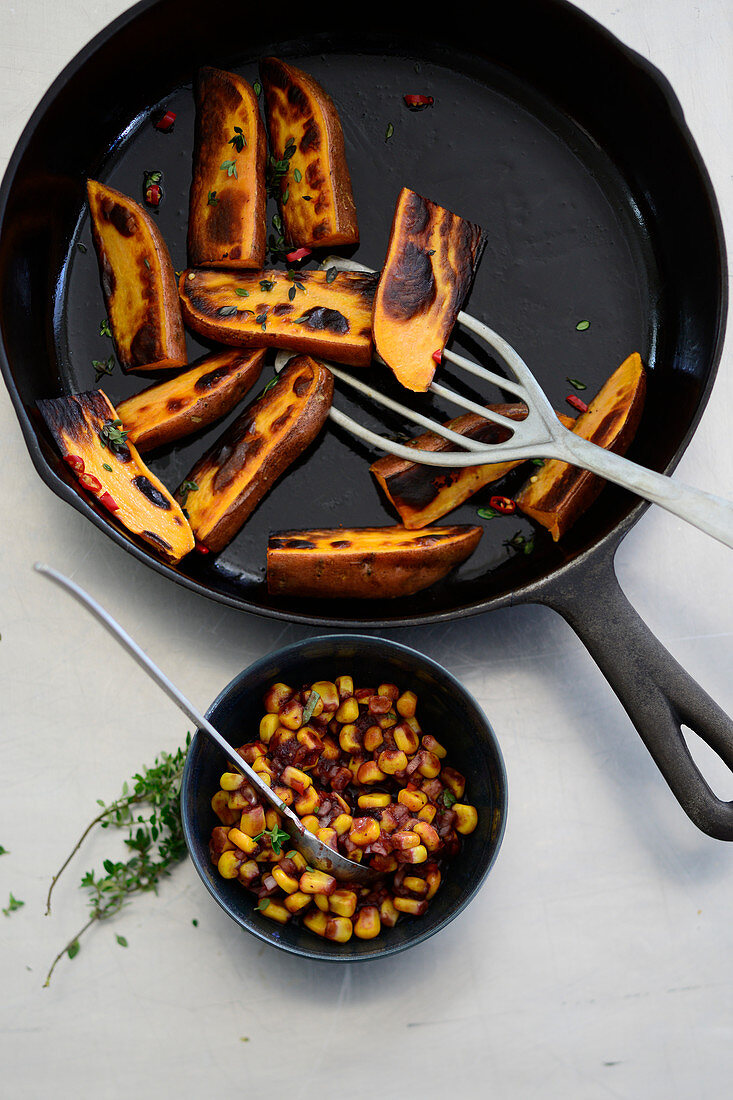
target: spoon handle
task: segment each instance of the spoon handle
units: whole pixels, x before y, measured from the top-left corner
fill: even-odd
[[[289,818],[291,813],[285,803],[262,781],[260,777],[236,752],[224,738],[165,675],[152,660],[105,609],[83,589],[64,575],[45,564],[35,562],[34,569],[67,591],[92,614],[158,685],[165,693],[196,726],[206,732],[235,764],[266,801]]]

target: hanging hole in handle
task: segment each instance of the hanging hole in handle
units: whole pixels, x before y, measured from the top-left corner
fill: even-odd
[[[733,800],[733,773],[715,751],[693,730],[683,723],[681,729],[686,744],[695,763],[703,777],[717,797],[725,801]]]

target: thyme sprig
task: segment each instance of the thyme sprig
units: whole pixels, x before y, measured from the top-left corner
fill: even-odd
[[[50,914],[52,893],[58,880],[95,826],[128,829],[125,844],[131,853],[127,860],[104,860],[102,873],[87,871],[79,885],[88,892],[89,917],[85,924],[59,952],[52,963],[44,984],[48,986],[57,964],[65,954],[72,958],[79,952],[79,939],[94,924],[114,916],[138,893],[157,891],[159,883],[184,856],[186,851],[182,827],[179,794],[184,764],[191,737],[189,732],[184,746],[173,753],[161,752],[151,766],[144,768],[123,785],[121,797],[108,804],[98,799],[101,810],[86,828],[53,878],[48,891],[46,913]],[[139,812],[145,806],[146,812]]]

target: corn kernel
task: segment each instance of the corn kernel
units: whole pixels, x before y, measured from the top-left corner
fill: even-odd
[[[319,792],[311,785],[295,802],[295,811],[300,816],[310,815],[315,813],[319,806],[321,801]]]
[[[240,772],[224,772],[219,780],[221,789],[229,792],[234,791],[241,787],[245,781],[245,777]]]
[[[396,858],[392,855],[384,856],[375,853],[371,858],[370,865],[377,871],[381,873],[391,873],[397,869],[399,865]]]
[[[280,724],[277,713],[268,713],[260,720],[259,731],[260,740],[265,744],[268,744]]]
[[[311,904],[312,896],[304,893],[299,890],[289,895],[283,902],[288,911],[295,914],[300,912]]]
[[[309,814],[302,817],[301,821],[304,827],[309,831],[315,834],[321,826],[320,819],[315,815]]]
[[[400,790],[398,794],[398,802],[403,805],[413,813],[417,813],[427,804],[427,795],[423,792],[417,789],[412,789],[408,787]]]
[[[424,821],[418,820],[414,827],[414,831],[420,838],[423,844],[429,852],[436,851],[441,845],[441,839],[436,829],[430,824]]]
[[[405,913],[416,916],[421,916],[427,911],[428,905],[427,901],[423,899],[405,898],[396,897],[394,900],[394,907],[398,912]]]
[[[399,919],[399,913],[395,907],[393,899],[388,896],[382,900],[379,911],[381,923],[387,927],[394,927]]]
[[[382,730],[379,725],[373,725],[366,730],[364,736],[364,747],[367,752],[373,752],[382,745],[384,740]]]
[[[402,851],[419,846],[421,842],[419,835],[411,830],[400,830],[392,834],[391,839],[394,847]]]
[[[461,800],[465,792],[466,781],[464,776],[454,768],[450,767],[445,767],[442,772],[441,778],[444,784],[451,790],[457,801]]]
[[[333,739],[333,738],[328,735],[322,738],[323,742],[322,760],[329,763],[338,760],[340,754],[339,747]]]
[[[354,691],[354,686],[352,677],[347,675],[336,677],[335,684],[341,700],[349,696],[352,696]]]
[[[275,794],[288,806],[292,805],[294,801],[294,792],[290,788],[276,785],[273,789]]]
[[[456,802],[452,808],[456,815],[456,820],[455,827],[458,832],[464,835],[472,833],[477,826],[478,820],[478,816],[477,809],[473,806]]]
[[[397,717],[393,711],[391,711],[380,717],[377,724],[384,730],[394,727],[397,723]]]
[[[354,723],[359,716],[359,705],[357,700],[352,695],[343,701],[340,706],[335,715],[336,721],[345,724]]]
[[[270,899],[262,898],[257,907],[260,912],[267,918],[282,924],[287,923],[291,918],[291,913],[282,905]]]
[[[326,914],[316,909],[308,911],[303,917],[303,924],[311,931],[320,936],[325,936],[325,932],[329,919]]]
[[[343,751],[351,754],[360,752],[362,747],[361,742],[357,728],[353,723],[347,723],[341,729],[339,733],[339,745]]]
[[[418,819],[427,822],[429,825],[434,819],[438,810],[432,803],[428,803],[418,812]]]
[[[357,774],[357,782],[363,785],[382,782],[385,778],[385,774],[379,767],[375,761],[372,760],[364,762],[358,769]]]
[[[305,893],[312,894],[323,894],[329,897],[337,887],[337,882],[334,877],[324,872],[318,870],[306,871],[300,876],[300,890]]]
[[[265,710],[270,713],[277,713],[280,708],[291,695],[293,690],[283,683],[276,683],[269,688],[265,696],[264,702]]]
[[[398,749],[393,750],[386,750],[381,753],[378,758],[378,764],[380,769],[388,775],[392,775],[404,771],[408,764],[408,759],[404,751]]]
[[[357,755],[350,758],[346,765],[351,772],[355,781],[359,770],[359,769],[364,762],[364,757],[361,755]]]
[[[311,685],[312,690],[319,694],[322,704],[322,710],[329,712],[334,712],[338,709],[339,703],[339,693],[335,684],[329,681],[317,681]]]
[[[417,697],[415,693],[408,690],[398,697],[396,704],[396,711],[404,718],[412,717],[416,713]]]
[[[291,765],[287,765],[284,769],[281,776],[282,782],[302,795],[312,784],[312,779],[307,773]]]
[[[267,829],[271,831],[277,827],[278,829],[282,822],[282,818],[279,812],[272,808],[268,808],[265,812],[266,825]]]
[[[312,899],[319,910],[325,913],[329,913],[329,899],[326,895],[320,894],[314,894],[316,895],[311,895]]]
[[[302,872],[306,868],[307,864],[305,859],[299,851],[293,849],[285,853],[285,857],[291,860],[295,865],[298,872]]]
[[[311,711],[311,717],[319,717],[324,709],[324,703],[322,697],[320,697],[320,693],[318,693],[319,696]],[[309,704],[315,689],[311,689],[304,692],[306,706]]]
[[[351,815],[347,813],[341,813],[333,821],[332,826],[339,837],[347,833],[351,828],[353,823],[353,819]]]
[[[378,695],[387,697],[393,701],[396,701],[400,694],[399,689],[394,683],[384,683],[379,685],[377,692]]]
[[[227,805],[229,809],[240,812],[251,804],[251,800],[246,795],[244,789],[240,789],[228,792],[227,799]]]
[[[349,837],[352,843],[360,847],[365,847],[378,839],[380,834],[380,827],[378,823],[374,818],[368,817],[355,818],[352,827],[349,833]]]
[[[426,848],[422,843],[399,852],[399,861],[403,863],[417,864],[425,862],[429,856]]]
[[[391,795],[387,793],[377,792],[359,796],[357,801],[359,808],[365,810],[377,808],[384,808],[391,804]]]
[[[228,800],[229,796],[227,792],[219,789],[212,798],[211,803],[212,809],[223,825],[231,826],[236,822],[239,816],[238,812],[229,809],[228,804]]]
[[[297,733],[297,741],[307,749],[316,752],[320,755],[323,749],[323,741],[315,730],[309,726],[303,726]]]
[[[406,876],[403,880],[403,886],[413,893],[417,893],[422,897],[426,896],[429,888],[427,882],[423,879],[417,876]]]
[[[266,818],[264,809],[260,804],[247,808],[241,815],[239,823],[239,828],[242,832],[251,837],[255,837],[262,833],[266,827]]]
[[[266,757],[258,757],[254,762],[252,766],[255,772],[262,777],[266,775],[269,779],[274,774],[272,767]]]
[[[237,755],[251,765],[253,764],[255,759],[266,755],[266,747],[259,739],[258,741],[250,742],[240,747],[237,751]]]
[[[367,940],[375,938],[381,930],[381,926],[380,913],[376,906],[365,906],[359,912],[353,927],[353,932],[358,938]]]
[[[426,895],[426,900],[431,900],[439,888],[441,881],[441,873],[439,868],[434,865],[429,865],[425,870],[425,879],[428,885],[428,891]]]
[[[336,916],[329,919],[324,932],[325,937],[330,940],[341,943],[346,942],[351,938],[353,931],[353,926],[351,920],[347,917]]]
[[[341,916],[350,917],[354,914],[358,900],[355,892],[344,888],[339,888],[328,898],[331,911]]]
[[[233,850],[228,850],[223,852],[219,858],[217,866],[220,875],[226,879],[233,879],[237,877],[242,860],[240,856]]]
[[[430,779],[437,777],[441,771],[441,760],[434,754],[425,749],[421,749],[418,754],[419,758],[418,771],[424,777]]]
[[[443,745],[439,742],[430,734],[426,734],[422,736],[422,746],[427,750],[431,752],[438,757],[442,759],[447,755],[447,751]]]
[[[249,860],[242,863],[238,872],[238,880],[245,886],[249,886],[256,880],[260,873],[260,870],[255,860]]]
[[[299,729],[302,725],[303,708],[300,702],[293,697],[283,704],[279,710],[279,717],[281,725],[292,731]]]
[[[229,830],[228,839],[241,851],[246,855],[250,855],[257,850],[257,843],[248,835],[240,829],[235,827]]]
[[[299,890],[299,879],[287,874],[280,866],[274,866],[271,872],[272,876],[283,891],[288,894],[292,894]]]
[[[409,755],[415,754],[419,746],[419,738],[417,734],[407,723],[403,721],[396,725],[393,730],[396,747]]]
[[[416,717],[412,716],[404,719],[404,720],[415,733],[419,735],[422,733],[422,729]]]
[[[316,834],[319,840],[334,850],[337,850],[337,839],[338,835],[334,829],[329,827],[323,827],[318,830]]]

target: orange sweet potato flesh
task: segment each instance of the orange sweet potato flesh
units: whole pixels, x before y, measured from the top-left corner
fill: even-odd
[[[318,248],[358,244],[359,233],[350,177],[345,156],[343,134],[338,114],[331,98],[311,76],[276,58],[271,57],[261,60],[260,67],[272,155],[275,161],[289,161],[288,171],[280,179],[280,209],[285,240],[292,246]],[[296,151],[291,155],[285,155],[289,145]]]
[[[151,386],[117,405],[117,412],[129,439],[142,453],[192,434],[226,415],[259,379],[266,350],[262,348],[249,350],[227,349],[204,357],[192,367],[171,379]]]
[[[407,529],[419,529],[443,517],[485,486],[499,480],[522,462],[516,461],[491,463],[468,467],[433,467],[388,455],[372,464],[370,470]],[[496,444],[509,438],[509,430],[474,414],[470,413],[444,423],[444,427],[487,444]],[[429,432],[411,439],[405,446],[435,452],[451,450],[454,445],[435,433]],[[491,405],[486,407],[516,421],[526,417],[526,407],[520,403]],[[574,423],[574,418],[558,414],[564,425],[570,429]]]
[[[267,554],[267,584],[270,595],[333,598],[383,599],[411,595],[432,585],[469,557],[478,544],[482,534],[481,528],[473,526],[449,526],[410,531],[403,527],[367,528],[340,528],[277,532],[270,536]]]
[[[186,346],[174,270],[164,240],[152,219],[138,203],[116,190],[90,179],[87,184],[93,237],[99,263],[101,283],[118,360],[125,371],[179,368],[187,363]]]
[[[322,270],[305,270],[298,273],[296,280],[303,290],[283,270],[267,270],[256,272],[236,272],[208,269],[192,269],[181,274],[179,287],[184,318],[191,329],[214,341],[231,346],[269,346],[299,351],[354,366],[369,366],[372,355],[371,315],[378,275],[343,270],[335,274]]]
[[[433,356],[436,351],[442,352],[471,284],[486,240],[480,227],[403,187],[396,207],[385,265],[381,275],[375,301],[373,327],[376,350],[406,388],[416,391],[427,391],[437,365]]]
[[[101,484],[101,488],[89,491],[118,521],[170,563],[175,563],[194,548],[194,540],[190,527],[180,507],[159,479],[146,467],[133,444],[126,440],[117,445],[102,442],[100,436],[104,428],[120,422],[117,411],[103,392],[96,390],[63,397],[38,401],[38,407],[63,457],[73,456],[82,460],[84,465],[83,476],[90,475]],[[115,511],[104,494],[118,507]]]
[[[188,251],[189,264],[258,269],[264,264],[266,243],[266,138],[256,95],[250,85],[238,75],[210,67],[199,70],[196,91],[197,110],[192,183],[189,202]]]
[[[272,485],[317,436],[327,417],[333,394],[333,376],[323,365],[307,356],[301,355],[290,361],[281,373],[276,384],[247,408],[194,467],[185,480],[199,486],[195,492],[190,492],[182,485],[176,495],[185,502],[191,526],[199,542],[208,550],[218,552],[231,540]]]
[[[646,389],[645,371],[638,353],[632,353],[610,377],[590,404],[587,412],[579,414],[572,430],[593,443],[620,454],[627,450],[635,434],[642,413]],[[589,472],[554,459],[546,462],[523,487],[515,499],[518,506],[525,514],[549,530],[554,541],[559,540],[597,497],[605,484],[605,480]]]

